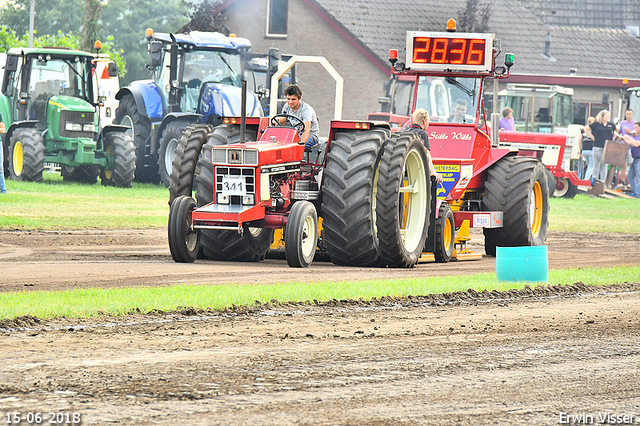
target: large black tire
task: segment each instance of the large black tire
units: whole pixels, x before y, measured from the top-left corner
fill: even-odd
[[[63,178],[63,181],[83,183],[86,184],[95,184],[100,173],[100,167],[97,165],[82,165],[77,167],[73,167],[62,165],[61,168],[61,174]]]
[[[173,161],[174,159],[176,150],[184,133],[187,126],[187,122],[177,122],[175,121],[166,126],[160,137],[160,146],[158,154],[158,165],[160,180],[162,184],[169,188],[170,187]]]
[[[236,230],[201,230],[200,235],[202,250],[205,256],[213,260],[246,261],[259,261],[264,259],[273,241],[273,230],[266,228],[249,228],[245,223],[242,236]],[[202,153],[198,160],[198,166],[199,172],[196,176],[196,200],[199,207],[203,206],[211,202],[213,198],[213,167],[211,163],[211,150],[214,146],[225,145],[239,140],[239,127],[230,125],[222,125],[215,128],[208,138],[207,142],[202,149]]]
[[[133,95],[127,94],[120,100],[119,105],[116,110],[114,123],[128,127],[133,130],[126,132],[132,137],[135,146],[136,162],[136,173],[135,178],[137,182],[159,183],[158,167],[156,153],[147,154],[146,143],[151,134],[151,124],[148,118],[143,116],[138,110]]]
[[[438,216],[435,221],[435,245],[434,254],[436,262],[443,263],[451,261],[453,255],[455,244],[455,236],[456,232],[454,215],[452,210],[448,203],[442,202],[438,212]]]
[[[38,182],[42,181],[42,176],[44,169],[44,153],[45,149],[44,144],[44,140],[40,132],[34,128],[22,128],[15,131],[10,139],[8,155],[10,178],[17,181],[29,181]]]
[[[192,217],[192,213],[196,205],[195,201],[191,197],[183,196],[179,196],[171,206],[168,223],[168,237],[171,255],[175,262],[190,263],[194,262],[198,255],[200,243],[198,232],[191,229]]]
[[[375,225],[375,207],[378,169],[383,146],[390,136],[390,131],[385,128],[367,131],[338,133],[332,142],[326,157],[326,163],[323,174],[321,215],[323,219],[324,239],[328,254],[333,262],[340,265],[373,266],[379,264],[379,251]]]
[[[557,182],[557,186],[552,189],[554,189],[553,194],[554,197],[573,198],[577,195],[578,187],[572,184],[568,179],[564,178],[559,178]],[[550,190],[551,193],[551,187]]]
[[[431,193],[427,151],[421,138],[414,132],[395,133],[384,147],[380,163],[377,190],[376,221],[380,255],[386,265],[392,267],[413,267],[419,259],[426,241],[429,222],[429,210]]]
[[[503,228],[484,228],[485,244],[485,250],[488,255],[495,256],[497,246],[509,247],[518,246],[534,246],[544,244],[548,228],[549,196],[548,181],[544,166],[541,162],[535,159],[526,157],[505,157],[489,168],[485,185],[485,192],[483,198],[484,211],[503,211]]]
[[[287,262],[290,267],[308,267],[312,262],[316,253],[318,234],[318,218],[316,208],[311,202],[305,201],[297,201],[293,205],[289,213],[284,235],[285,243],[285,254]]]
[[[545,168],[545,172],[547,175],[549,191],[549,195],[551,196],[555,196],[554,192],[556,188],[557,182],[556,178],[550,170]]]
[[[136,171],[136,156],[134,143],[130,136],[126,133],[118,132],[109,132],[104,137],[104,146],[105,152],[108,156],[113,158],[106,167],[102,167],[100,171],[101,184],[104,186],[113,186],[125,188],[130,188],[134,179]]]
[[[202,152],[202,148],[207,141],[208,135],[213,131],[213,127],[209,125],[198,124],[187,126],[176,149],[171,170],[171,176],[169,204],[171,204],[175,198],[181,195],[192,196],[195,189],[195,177],[197,173],[197,164]]]

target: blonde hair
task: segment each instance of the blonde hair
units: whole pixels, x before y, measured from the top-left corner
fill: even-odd
[[[603,119],[604,115],[609,114],[611,113],[607,110],[602,110],[597,114],[596,119],[597,122],[598,120],[598,123],[603,124]]]
[[[429,123],[429,114],[426,110],[422,108],[418,108],[413,112],[412,117],[413,124],[420,125],[424,123]]]
[[[596,119],[594,117],[590,116],[587,120],[587,125],[589,125],[596,121]]]

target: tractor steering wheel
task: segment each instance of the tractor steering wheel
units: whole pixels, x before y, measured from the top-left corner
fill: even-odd
[[[271,125],[276,126],[285,126],[280,122],[279,118],[287,118],[291,125],[286,127],[293,127],[298,133],[300,135],[304,134],[305,125],[303,121],[297,117],[289,114],[280,113],[273,116],[270,121]],[[291,120],[295,120],[297,122],[291,122]]]

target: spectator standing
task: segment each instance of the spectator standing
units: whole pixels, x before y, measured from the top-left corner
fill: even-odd
[[[610,112],[607,110],[602,110],[597,114],[596,119],[593,123],[585,128],[590,137],[594,140],[593,153],[594,167],[593,176],[595,179],[605,182],[607,175],[607,165],[603,161],[603,153],[606,140],[614,140],[614,135],[615,127],[610,121]]]
[[[625,113],[625,120],[621,121],[618,126],[618,131],[620,135],[620,140],[623,141],[623,136],[628,135],[635,136],[634,129],[635,123],[633,119],[633,109],[627,109]],[[627,181],[627,166],[622,167],[618,176],[618,182]],[[626,162],[628,167],[633,161],[630,154],[630,150],[629,149]]]
[[[593,154],[593,144],[594,142],[591,136],[586,133],[587,128],[586,127],[581,130],[581,138],[580,143],[581,151],[581,155],[586,164],[586,172],[581,166],[581,171],[584,171],[584,175],[581,176],[582,179],[587,180],[591,180],[594,167]],[[589,117],[587,120],[587,126],[589,126],[595,121],[595,117]]]
[[[0,194],[6,194],[7,192],[5,184],[4,171],[4,162],[3,145],[1,137],[0,140]],[[5,134],[6,130],[5,125],[0,114],[0,134]]]
[[[509,107],[505,107],[502,111],[502,117],[499,121],[499,128],[503,130],[511,131],[515,131],[515,125],[513,115],[513,110]]]
[[[631,196],[638,198],[640,198],[640,121],[634,122],[634,132],[636,133],[621,135],[624,142],[631,146],[631,153],[633,157],[633,161],[629,170],[628,177],[629,184],[631,187]]]
[[[427,153],[428,167],[431,175],[435,177],[437,183],[443,183],[443,177],[441,174],[437,173],[433,164],[430,152],[430,145],[428,135],[426,131],[430,122],[430,118],[428,113],[425,109],[419,108],[412,113],[412,124],[408,131],[417,133],[422,139],[426,149]]]

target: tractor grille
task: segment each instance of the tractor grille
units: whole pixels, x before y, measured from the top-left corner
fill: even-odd
[[[72,138],[94,138],[94,132],[87,132],[69,131],[65,129],[66,122],[78,123],[83,124],[94,123],[94,112],[83,112],[63,110],[60,115],[59,129],[61,137]]]
[[[253,194],[255,200],[256,187],[255,176],[256,168],[234,167],[216,167],[216,193],[222,192],[223,186],[222,184],[224,176],[243,176],[245,180],[246,195]],[[230,205],[242,205],[242,197],[238,195],[230,195]]]

